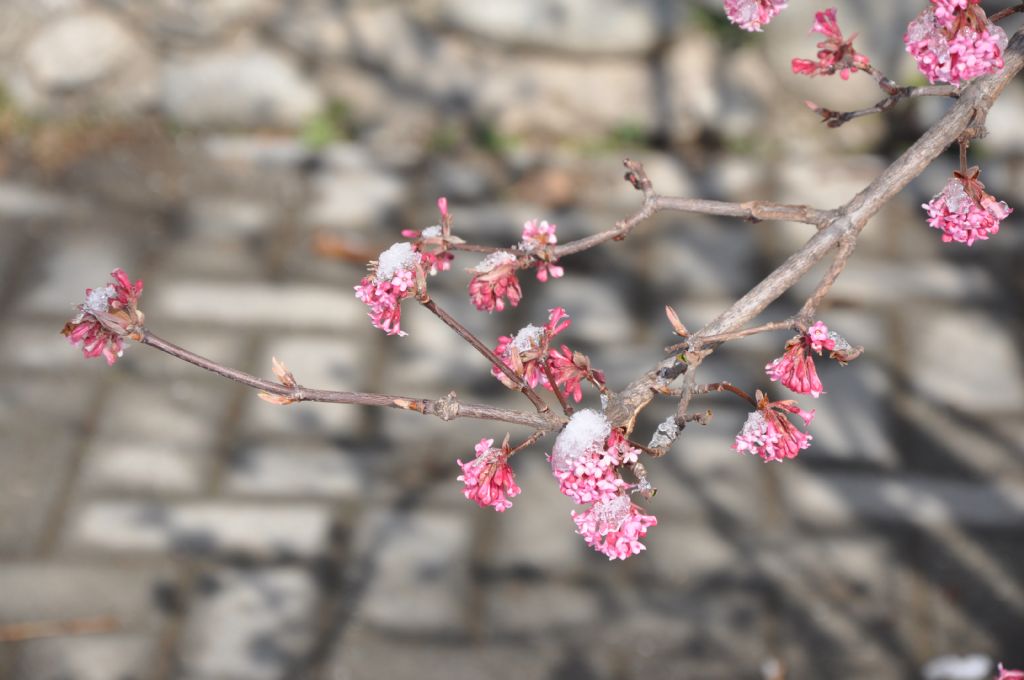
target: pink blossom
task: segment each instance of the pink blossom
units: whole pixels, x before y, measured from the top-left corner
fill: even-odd
[[[998,663],[998,678],[995,680],[1024,680],[1024,670],[1017,670],[1005,668],[1002,663]]]
[[[797,429],[789,419],[786,413],[798,415],[807,426],[814,417],[814,410],[808,411],[801,409],[791,400],[771,402],[759,394],[757,410],[751,412],[736,438],[732,448],[739,452],[749,451],[762,457],[764,461],[783,461],[797,456],[800,450],[807,449],[810,445],[812,436]]]
[[[730,21],[746,31],[761,31],[763,25],[767,24],[771,19],[788,6],[786,0],[724,0],[725,11]]]
[[[546,282],[549,277],[558,278],[564,276],[564,268],[555,264],[556,260],[548,247],[557,244],[556,230],[558,225],[544,221],[533,219],[524,223],[522,235],[518,248],[531,254],[536,259],[537,277],[541,282]]]
[[[469,284],[469,291],[472,302],[478,310],[491,312],[505,310],[505,297],[514,308],[522,298],[522,291],[515,272],[519,267],[518,256],[506,251],[497,251],[489,255],[474,268],[468,271],[474,274]]]
[[[984,186],[977,178],[979,173],[977,168],[971,168],[966,175],[957,172],[947,183],[946,187],[929,202],[922,205],[928,215],[928,224],[932,227],[943,231],[942,241],[963,243],[970,246],[977,240],[987,240],[989,236],[998,233],[1001,221],[1014,211],[1004,202],[999,201],[984,191]]]
[[[830,357],[843,363],[859,356],[860,350],[854,348],[839,334],[829,330],[823,322],[818,321],[809,328],[807,332],[793,338],[786,343],[784,355],[775,359],[764,367],[768,376],[772,381],[779,381],[788,388],[800,394],[809,394],[816,398],[825,391],[818,376],[811,351],[815,352],[820,356],[823,350],[830,350]]]
[[[561,388],[563,394],[567,397],[571,396],[578,404],[582,398],[582,382],[592,377],[597,383],[604,384],[604,375],[602,371],[591,369],[589,358],[581,353],[572,350],[564,344],[557,350],[553,349],[549,351],[548,364],[555,380],[555,384]]]
[[[457,462],[463,472],[457,479],[465,484],[463,492],[466,498],[475,502],[481,507],[492,507],[498,512],[503,512],[513,505],[509,499],[521,494],[521,488],[516,484],[515,475],[507,461],[508,451],[506,447],[492,448],[493,439],[482,439],[475,447],[476,457],[471,461],[463,463],[460,458]]]
[[[915,59],[919,69],[932,83],[941,82],[959,85],[979,76],[997,72],[1004,67],[1003,54],[1009,41],[1004,30],[990,22],[976,0],[933,0],[933,4],[911,21],[904,37],[906,49]]]
[[[577,533],[583,536],[587,544],[610,558],[623,560],[646,549],[640,541],[647,533],[648,528],[657,525],[656,516],[644,514],[642,508],[632,503],[628,495],[617,495],[597,502],[588,509],[579,513],[573,511],[572,516],[577,526]]]
[[[500,336],[498,344],[494,351],[515,374],[523,378],[532,388],[540,384],[551,390],[543,368],[547,362],[548,344],[551,338],[567,328],[571,323],[564,309],[559,307],[549,310],[549,321],[543,328],[530,324],[518,331],[515,336]],[[490,373],[511,389],[516,387],[504,372],[493,365]]]
[[[405,336],[408,334],[400,329],[401,313],[401,301],[413,295],[417,285],[417,278],[423,276],[422,266],[423,256],[409,243],[396,243],[381,254],[375,263],[371,263],[372,272],[355,287],[356,297],[369,307],[369,315],[373,326],[384,331],[389,335]]]
[[[811,76],[820,75],[832,75],[838,71],[842,80],[847,80],[852,71],[866,69],[870,60],[865,56],[856,52],[852,45],[856,33],[845,41],[836,20],[836,8],[816,12],[812,30],[825,36],[827,39],[818,43],[817,61],[794,58],[792,62],[792,72]]]
[[[78,313],[60,331],[75,345],[82,349],[83,355],[88,358],[103,356],[109,365],[113,365],[123,353],[125,337],[139,339],[145,315],[138,309],[138,301],[143,289],[142,279],[133,283],[122,269],[118,268],[110,272],[114,282],[102,288],[87,289],[85,302],[77,306]]]

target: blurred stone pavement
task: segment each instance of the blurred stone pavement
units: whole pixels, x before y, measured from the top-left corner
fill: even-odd
[[[759,36],[740,35],[722,22],[718,3],[596,0],[417,0],[413,2],[224,0],[3,0],[0,11],[0,677],[22,680],[358,680],[764,678],[778,662],[788,678],[919,679],[921,664],[940,655],[978,653],[1024,668],[1024,383],[1022,367],[1024,90],[1017,82],[991,111],[989,137],[971,147],[988,190],[1018,209],[998,236],[969,248],[943,245],[918,206],[941,188],[956,159],[947,154],[870,223],[820,318],[867,352],[852,365],[821,369],[827,394],[815,402],[814,445],[794,461],[772,466],[729,449],[746,412],[721,394],[694,405],[715,409],[709,426],[688,428],[669,456],[646,464],[659,494],[647,506],[659,517],[643,555],[611,564],[582,544],[543,457],[552,437],[513,459],[523,493],[506,514],[481,510],[461,496],[456,463],[483,437],[503,437],[496,423],[436,420],[390,410],[311,404],[271,407],[247,389],[145,348],[131,345],[114,368],[83,357],[57,333],[77,302],[116,265],[146,282],[141,306],[154,333],[222,363],[268,377],[275,355],[307,386],[439,397],[454,389],[463,400],[529,408],[490,376],[482,359],[425,311],[406,304],[401,339],[373,330],[352,291],[368,259],[412,229],[436,223],[435,197],[449,196],[458,235],[488,244],[514,243],[525,218],[553,220],[562,242],[610,227],[639,207],[638,196],[622,179],[622,158],[640,158],[661,193],[731,200],[767,199],[834,207],[864,186],[945,109],[944,101],[917,101],[832,131],[816,124],[803,99],[839,109],[868,105],[880,97],[870,81],[801,80],[788,72],[788,58],[813,53],[809,9],[797,2]],[[658,361],[672,338],[662,307],[670,303],[691,329],[707,323],[799,246],[811,227],[670,214],[645,224],[627,239],[563,261],[567,277],[543,285],[525,275],[523,304],[502,314],[477,314],[465,295],[467,256],[430,283],[437,301],[489,342],[564,306],[574,319],[565,341],[590,355],[615,389]],[[904,81],[917,82],[899,38],[916,7],[863,2],[838,2],[841,24],[877,64]],[[701,367],[701,379],[767,389],[763,368],[788,338],[773,334],[731,343]],[[793,313],[818,279],[820,267],[765,313],[765,321]],[[643,441],[675,405],[669,399],[646,410],[636,437]],[[323,234],[340,239],[353,255],[341,262],[315,253]]]

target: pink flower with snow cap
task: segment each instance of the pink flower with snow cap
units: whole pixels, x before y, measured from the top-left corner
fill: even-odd
[[[815,13],[815,21],[811,30],[825,36],[827,39],[818,43],[817,61],[795,58],[791,62],[792,72],[811,76],[839,74],[843,80],[847,80],[853,71],[865,69],[869,63],[869,58],[856,52],[852,45],[856,33],[845,40],[837,24],[835,7]]]
[[[984,191],[984,185],[977,179],[980,173],[978,167],[973,167],[965,174],[955,172],[942,191],[934,196],[932,200],[922,206],[927,212],[929,225],[943,232],[942,241],[963,243],[970,247],[977,240],[986,240],[999,231],[1001,221],[1014,211],[1005,202],[999,201]]]
[[[84,356],[88,358],[103,356],[109,365],[113,365],[119,357],[123,355],[124,338],[140,339],[144,315],[138,308],[138,301],[143,289],[143,281],[139,280],[133,283],[122,269],[118,268],[110,272],[114,282],[101,288],[86,289],[86,301],[77,307],[78,312],[63,328],[61,332],[73,344],[81,348]]]
[[[569,327],[570,321],[564,309],[559,306],[550,310],[548,323],[542,327],[529,324],[518,331],[515,336],[500,336],[498,344],[494,351],[518,376],[522,377],[532,388],[540,384],[551,389],[544,369],[548,357],[548,345],[552,337]],[[492,365],[491,374],[511,389],[517,389],[517,385],[513,384],[504,372]]]
[[[655,516],[644,514],[640,507],[632,503],[628,494],[632,486],[623,480],[618,470],[621,466],[638,462],[639,450],[629,444],[621,432],[613,428],[603,414],[585,408],[574,414],[556,439],[550,458],[554,475],[559,482],[560,491],[578,504],[591,504],[589,508],[571,513],[579,532],[591,547],[613,559],[624,559],[645,549],[639,541],[657,521]]]
[[[796,414],[807,426],[814,417],[814,410],[808,411],[799,408],[793,400],[770,402],[759,390],[756,397],[757,409],[750,413],[740,432],[736,435],[735,442],[732,448],[739,452],[749,452],[760,456],[765,462],[774,461],[780,462],[796,457],[800,450],[809,448],[812,436],[799,430],[788,418],[787,414]]]
[[[522,291],[515,272],[519,267],[519,259],[515,254],[505,251],[497,251],[490,254],[474,268],[469,270],[473,275],[469,284],[469,291],[472,302],[478,310],[491,312],[505,310],[505,297],[514,308],[522,298]]]
[[[959,85],[982,75],[998,72],[1004,65],[1003,54],[1008,44],[1008,38],[1004,30],[989,21],[978,0],[932,0],[932,5],[911,21],[904,37],[907,51],[914,57],[919,69],[932,83],[941,82]]]
[[[558,278],[564,276],[564,269],[554,263],[558,260],[552,255],[549,247],[557,244],[557,225],[541,220],[534,219],[524,222],[522,236],[518,248],[533,255],[536,260],[537,272],[537,278],[542,282],[547,282],[548,278]]]
[[[355,287],[356,297],[369,307],[368,315],[373,326],[384,331],[389,335],[404,336],[408,334],[400,328],[401,314],[400,302],[416,293],[417,285],[421,285],[424,274],[422,266],[422,255],[410,243],[396,243],[381,254],[376,262],[371,263],[371,274],[363,278],[360,284]]]
[[[783,0],[724,0],[724,8],[727,16],[732,23],[747,31],[761,31],[763,26],[787,7],[787,2]]]
[[[441,215],[442,224],[430,226],[422,230],[405,229],[401,232],[404,237],[414,239],[413,248],[421,254],[421,263],[425,271],[432,276],[441,271],[449,271],[454,256],[448,249],[448,243],[464,243],[463,239],[450,235],[451,220],[446,197],[440,197],[437,201],[438,208]]]
[[[492,507],[498,512],[503,512],[513,505],[509,499],[521,494],[521,488],[516,484],[515,475],[507,461],[509,453],[507,443],[498,448],[492,448],[494,439],[483,439],[475,446],[476,458],[466,463],[456,460],[463,473],[457,479],[465,484],[463,492],[466,498],[472,500],[482,507]]]
[[[834,331],[830,331],[823,322],[818,321],[804,333],[793,338],[787,342],[783,356],[775,359],[764,367],[768,376],[772,381],[780,381],[783,385],[797,393],[810,395],[816,398],[825,391],[816,372],[812,351],[820,356],[823,350],[829,350],[831,358],[837,359],[842,364],[859,356],[860,349],[852,347],[844,338]]]

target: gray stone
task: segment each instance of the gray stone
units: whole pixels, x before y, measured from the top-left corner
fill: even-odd
[[[637,252],[630,253],[635,269],[660,289],[670,293],[683,290],[690,299],[701,297],[722,298],[741,295],[755,283],[753,273],[756,253],[749,225],[733,225],[697,216],[672,215],[660,217],[657,225],[643,225],[652,232],[639,234],[632,241]]]
[[[66,13],[46,25],[24,47],[24,71],[11,84],[11,92],[20,105],[32,111],[42,111],[67,104],[67,96],[79,96],[89,107],[121,112],[138,110],[152,102],[155,94],[154,72],[152,58],[138,37],[112,15],[94,11]]]
[[[1005,324],[980,311],[931,311],[912,309],[901,318],[905,335],[910,341],[908,371],[914,386],[927,398],[971,412],[992,413],[1018,413],[1024,410],[1024,372],[1019,353],[1019,338],[1015,338]]]
[[[487,588],[485,610],[489,628],[496,635],[527,635],[534,636],[585,626],[597,619],[602,611],[598,594],[580,586],[554,583],[540,583],[531,580],[524,582],[509,581],[496,584]]]
[[[140,4],[131,0],[106,0],[133,16],[141,25],[146,26],[160,41],[208,41],[254,25],[272,16],[276,4],[271,0],[157,0]]]
[[[228,492],[239,494],[268,496],[325,497],[340,499],[354,498],[361,495],[364,484],[361,473],[351,455],[334,447],[323,447],[292,444],[264,444],[244,451],[232,457],[226,476],[225,487]]]
[[[315,557],[326,551],[331,520],[329,511],[323,506],[306,503],[283,506],[270,506],[241,503],[235,504],[217,501],[167,503],[152,501],[111,501],[92,501],[75,514],[67,531],[67,542],[73,547],[115,551],[200,554],[244,554],[266,559],[284,556]]]
[[[367,323],[365,306],[357,300],[351,290],[308,284],[272,284],[261,282],[229,282],[183,279],[152,286],[153,290],[145,307],[148,316],[192,322],[211,323],[233,327],[269,326],[278,328],[344,330],[363,328]]]
[[[418,509],[413,514],[400,514],[390,511],[373,510],[359,522],[354,542],[351,578],[365,584],[364,595],[354,615],[358,621],[396,631],[414,633],[462,630],[464,626],[471,532],[469,511],[459,514]]]
[[[531,323],[539,325],[547,321],[547,311],[557,303],[569,312],[572,322],[570,328],[555,339],[573,346],[573,338],[585,339],[596,346],[613,345],[621,346],[632,341],[637,330],[623,296],[623,287],[612,279],[586,279],[572,273],[572,262],[567,262],[565,278],[551,279],[545,284],[533,281],[524,284],[525,301],[529,304]],[[534,278],[529,272],[523,272],[520,279]],[[531,297],[528,288],[531,284],[538,286]]]
[[[369,168],[363,168],[358,170],[335,172],[319,175],[313,181],[311,202],[303,218],[303,222],[312,228],[366,228],[377,231],[405,199],[406,189],[400,178],[393,173]]]
[[[951,524],[981,528],[1004,529],[1018,525],[1024,518],[1024,486],[1010,482],[1000,483],[967,482],[920,475],[878,475],[863,473],[816,473],[797,466],[787,465],[784,472],[777,473],[782,484],[782,495],[791,508],[791,512],[805,522],[822,527],[847,526],[869,520],[875,520],[902,525],[936,527]]]
[[[305,2],[297,6],[289,6],[279,14],[272,26],[275,36],[291,50],[301,54],[324,59],[340,61],[350,59],[354,51],[352,31],[346,24],[346,14],[327,0],[317,0],[313,2]]]
[[[9,219],[43,219],[58,216],[66,210],[68,201],[59,195],[30,185],[10,182],[0,182],[0,216]]]
[[[156,633],[162,623],[162,617],[152,604],[157,589],[173,585],[175,578],[171,569],[108,564],[102,565],[64,564],[51,561],[8,561],[0,571],[0,589],[5,594],[0,603],[0,620],[11,622],[66,620],[109,616],[130,627],[134,633]]]
[[[218,197],[197,200],[191,203],[188,210],[188,222],[190,230],[196,235],[212,241],[237,239],[260,235],[268,231],[273,226],[275,217],[274,210],[266,204],[255,200],[239,197]]]
[[[15,678],[27,680],[108,680],[112,678],[139,678],[148,676],[158,662],[158,643],[156,634],[147,635],[131,632],[36,640],[22,644],[16,666]]]
[[[313,156],[309,148],[293,136],[277,136],[216,133],[203,136],[202,145],[203,151],[214,161],[234,166],[252,166],[259,171],[283,169],[294,169]]]
[[[213,451],[190,447],[179,444],[146,438],[137,440],[125,441],[99,439],[93,442],[87,455],[80,483],[87,489],[124,491],[147,493],[197,493],[201,491],[208,472],[209,464]]]
[[[200,55],[168,61],[163,67],[160,97],[161,106],[170,117],[188,125],[235,126],[269,125],[283,127],[298,127],[318,111],[322,104],[322,95],[285,55],[259,46],[237,46],[217,50]]]
[[[670,37],[681,14],[665,3],[657,0],[646,0],[625,4],[611,0],[495,0],[486,3],[468,2],[457,0],[440,0],[440,17],[455,28],[476,34],[487,40],[516,46],[535,47],[585,54],[632,54],[645,53]]]
[[[221,569],[201,576],[201,590],[189,613],[180,647],[182,663],[189,677],[228,679],[272,680],[284,676],[304,654],[312,643],[318,592],[308,572],[293,568],[273,568],[248,571]]]

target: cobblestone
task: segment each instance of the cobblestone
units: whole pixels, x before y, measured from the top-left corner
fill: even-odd
[[[363,474],[349,455],[332,447],[269,443],[241,451],[231,459],[225,482],[226,490],[235,494],[269,496],[291,496],[300,498],[325,497],[341,499],[356,498],[360,496],[364,487]]]

